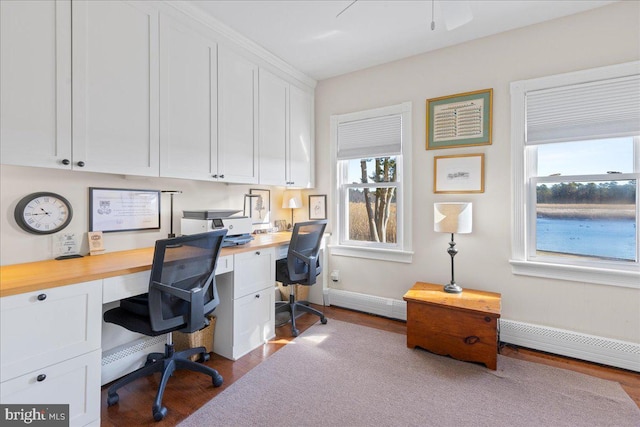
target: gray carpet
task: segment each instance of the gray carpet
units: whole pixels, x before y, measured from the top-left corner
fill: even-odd
[[[184,421],[180,426],[413,426],[551,426],[555,427],[602,426],[640,426],[640,410],[618,383],[595,378],[574,372],[500,356],[497,371],[491,371],[480,365],[458,361],[417,349],[406,348],[406,336],[330,319],[327,325],[316,324],[251,371]]]

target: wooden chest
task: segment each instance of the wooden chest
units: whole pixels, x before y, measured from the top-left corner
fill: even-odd
[[[497,293],[465,289],[459,294],[445,293],[442,285],[417,282],[404,296],[407,306],[407,347],[412,348],[417,346],[440,355],[447,355],[459,360],[482,363],[492,370],[497,368],[498,323],[501,305],[501,295]]]

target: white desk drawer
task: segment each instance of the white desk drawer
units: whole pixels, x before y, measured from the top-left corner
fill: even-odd
[[[0,377],[3,382],[39,368],[47,366],[99,349],[101,345],[101,280],[4,297],[0,302],[1,309],[0,314]]]
[[[123,299],[148,292],[149,281],[150,277],[150,271],[143,271],[122,276],[118,276],[104,279],[103,288],[103,304]]]
[[[69,404],[69,418],[70,426],[84,426],[100,417],[100,365],[101,350],[95,350],[93,352],[36,370],[16,378],[1,383],[0,401],[4,404],[23,404],[27,402],[34,405],[47,404]],[[44,376],[39,382],[38,376]]]

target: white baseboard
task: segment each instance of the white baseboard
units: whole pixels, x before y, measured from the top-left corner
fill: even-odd
[[[630,370],[640,372],[640,344],[580,333],[572,331],[525,323],[501,318],[500,323],[500,340],[504,342],[533,349]],[[406,302],[399,300],[334,289],[327,289],[324,294],[327,304],[406,321]]]
[[[113,349],[103,352],[102,356],[101,385],[104,385],[133,371],[143,366],[146,360],[147,354],[154,352],[164,353],[164,347],[167,340],[166,334],[154,337],[142,337],[132,342],[121,345]]]

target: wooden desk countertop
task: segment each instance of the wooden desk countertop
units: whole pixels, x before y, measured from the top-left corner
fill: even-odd
[[[106,253],[101,255],[63,260],[49,260],[10,265],[0,266],[0,297],[2,297],[51,288],[150,270],[153,258],[154,247],[136,249]],[[258,249],[281,246],[288,244],[291,238],[291,232],[253,235],[255,239],[247,244],[222,248],[220,257],[227,256]]]
[[[472,311],[484,314],[490,314],[499,318],[501,309],[501,294],[490,292],[463,288],[462,293],[448,293],[443,290],[445,286],[421,282],[416,282],[414,286],[404,295],[403,299],[408,302],[414,302],[444,306],[454,309]]]

